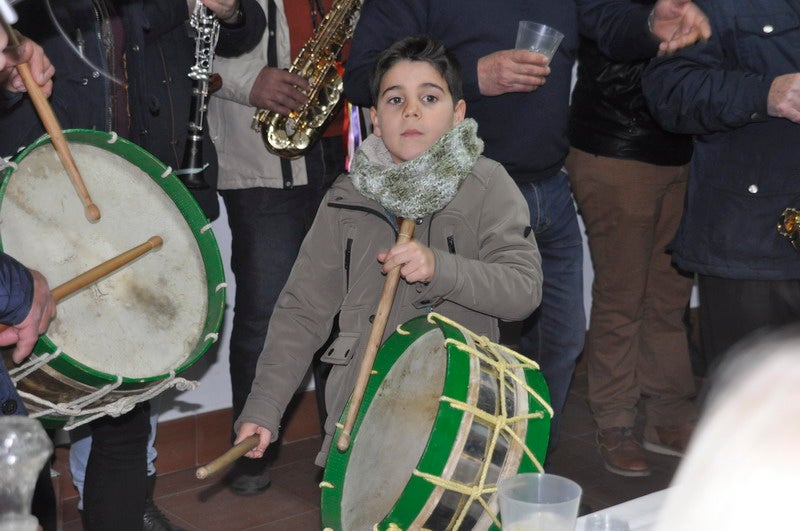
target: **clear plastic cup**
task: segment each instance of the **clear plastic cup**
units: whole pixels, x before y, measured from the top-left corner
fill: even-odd
[[[575,527],[582,490],[578,484],[564,477],[548,474],[527,473],[514,475],[501,480],[498,484],[500,515],[504,531],[574,531]]]
[[[523,20],[519,22],[515,48],[527,50],[540,53],[546,56],[549,62],[555,54],[564,36],[564,34],[549,26],[536,22]]]
[[[607,514],[593,514],[585,517],[583,531],[630,531],[630,527],[627,521]]]

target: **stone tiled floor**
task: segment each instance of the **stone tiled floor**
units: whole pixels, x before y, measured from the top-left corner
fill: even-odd
[[[317,437],[284,445],[273,471],[273,484],[266,492],[250,497],[240,497],[233,494],[216,478],[200,482],[194,478],[194,469],[183,470],[159,476],[156,489],[156,502],[173,522],[189,530],[264,530],[317,531],[321,528],[318,485],[322,472],[312,463],[321,440]],[[667,487],[678,463],[678,459],[649,454],[653,471],[652,476],[641,478],[625,478],[609,473],[604,468],[594,445],[594,427],[586,401],[586,373],[578,371],[565,412],[559,448],[551,455],[552,472],[571,478],[583,487],[584,494],[583,501],[595,511]],[[82,529],[73,503],[64,508],[64,531],[77,531]]]

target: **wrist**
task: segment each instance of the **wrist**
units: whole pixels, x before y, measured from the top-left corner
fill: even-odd
[[[228,17],[220,19],[221,23],[227,26],[233,26],[240,25],[244,17],[241,5],[241,2],[238,2],[236,7],[232,14]]]

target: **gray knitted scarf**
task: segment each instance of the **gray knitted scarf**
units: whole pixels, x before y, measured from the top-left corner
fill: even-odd
[[[393,162],[381,139],[371,135],[364,141],[354,155],[350,171],[350,177],[356,190],[366,197],[375,200],[391,213],[404,218],[419,218],[442,209],[454,198],[460,185],[469,173],[483,150],[484,144],[477,136],[477,124],[472,118],[467,118],[444,134],[438,141],[416,158],[397,164]]]

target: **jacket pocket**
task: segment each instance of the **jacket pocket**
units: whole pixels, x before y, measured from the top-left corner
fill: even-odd
[[[339,334],[321,357],[319,361],[334,365],[348,365],[352,359],[358,346],[359,341],[361,334],[357,333],[348,333],[344,332]]]

